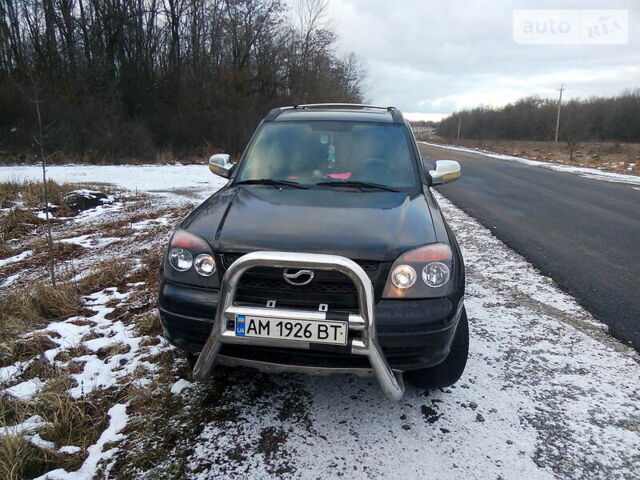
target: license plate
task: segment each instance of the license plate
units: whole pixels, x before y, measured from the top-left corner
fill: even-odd
[[[337,321],[317,321],[289,320],[273,318],[236,315],[235,335],[243,337],[253,337],[281,339],[314,343],[321,343],[347,345],[347,322]]]

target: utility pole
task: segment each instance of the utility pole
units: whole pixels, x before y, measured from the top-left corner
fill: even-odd
[[[559,92],[559,96],[557,114],[556,124],[555,135],[555,140],[556,144],[558,142],[559,130],[560,121],[561,107],[563,88],[563,87],[562,83]]]
[[[457,129],[457,140],[461,139],[460,138],[461,122],[462,118],[462,114],[460,112],[459,119]]]

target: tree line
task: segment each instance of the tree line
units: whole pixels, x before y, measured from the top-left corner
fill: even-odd
[[[528,97],[501,107],[480,107],[455,113],[443,119],[437,129],[437,135],[452,139],[457,137],[460,125],[460,138],[485,140],[494,139],[523,140],[554,140],[558,106],[558,100],[535,97]],[[594,97],[586,99],[574,99],[562,103],[559,133],[559,140],[568,142],[585,141],[605,141],[640,142],[640,89],[626,92],[614,97]]]
[[[354,56],[340,57],[335,52],[336,35],[326,20],[326,0],[300,0],[291,7],[280,0],[0,0],[0,150],[9,153],[30,149],[37,123],[33,101],[40,105],[48,150],[73,154],[82,159],[150,158],[159,152],[192,153],[221,149],[235,154],[241,151],[257,122],[273,106],[326,101],[360,102],[363,73]]]

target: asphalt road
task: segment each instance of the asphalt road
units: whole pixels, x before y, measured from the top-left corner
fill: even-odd
[[[640,191],[628,185],[584,178],[572,173],[564,173],[511,161],[494,159],[484,155],[419,144],[424,159],[452,159],[460,162],[463,174],[459,181],[437,188],[445,196],[488,228],[501,240],[554,280],[597,318],[608,325],[614,336],[640,348]]]

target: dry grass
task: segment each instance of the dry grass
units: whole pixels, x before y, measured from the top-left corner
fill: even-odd
[[[148,289],[154,290],[153,289],[159,286],[159,275],[162,258],[162,252],[151,250],[143,256],[141,263],[142,263],[141,267],[134,271],[129,278],[129,282],[144,282]]]
[[[10,365],[19,361],[26,361],[56,346],[47,335],[41,334],[35,334],[26,338],[22,338],[6,343],[0,344],[0,367]]]
[[[126,285],[132,262],[128,260],[111,260],[101,262],[91,267],[92,273],[76,282],[58,282],[56,289],[49,284],[41,283],[33,285],[29,290],[23,289],[13,291],[4,297],[0,298],[0,344],[10,344],[18,335],[35,329],[44,327],[50,320],[62,320],[74,316],[80,316],[86,313],[81,297],[104,289],[108,287],[120,287]],[[63,248],[68,248],[69,255],[78,253],[77,246],[73,245],[64,247],[62,243]],[[4,346],[4,352],[9,347]]]
[[[84,311],[79,293],[75,285],[68,283],[61,283],[55,288],[46,284],[37,284],[27,291],[26,289],[17,290],[0,299],[0,344],[10,342],[25,332],[44,327],[50,320],[61,320],[76,315],[81,315]]]
[[[72,243],[55,241],[53,244],[54,257],[57,263],[80,258],[86,253],[87,249],[80,245]],[[33,255],[29,259],[29,266],[47,266],[50,258],[50,253],[48,244],[45,238],[38,238],[24,247],[27,249],[33,250]]]
[[[33,446],[21,435],[16,436],[10,435],[0,436],[0,478],[8,480],[21,480],[34,477],[39,474],[43,470],[36,467],[40,462],[38,449]]]
[[[5,395],[0,395],[0,478],[10,480],[21,480],[35,477],[47,471],[52,463],[61,454],[48,450],[44,450],[36,447],[27,441],[23,434],[13,435],[3,434],[4,427],[18,424],[37,413],[34,409],[34,404],[21,401]]]
[[[126,283],[128,274],[131,268],[132,261],[128,259],[110,259],[96,264],[89,268],[94,272],[79,280],[76,284],[77,290],[81,295],[87,295],[104,289],[110,287],[121,287]]]
[[[45,388],[37,397],[38,412],[49,425],[41,430],[41,437],[46,440],[54,442],[57,446],[73,445],[85,448],[93,444],[106,424],[105,413],[109,402],[105,399],[91,398],[74,399],[68,395],[68,391],[72,386],[71,380],[64,375],[48,382]]]
[[[20,237],[28,233],[37,226],[43,223],[43,220],[39,219],[32,211],[16,207],[3,214],[0,220],[0,240],[4,243],[8,240]]]
[[[8,182],[0,182],[0,205],[7,207],[13,205],[17,202],[21,202],[25,207],[32,208],[44,208],[44,182],[22,181],[10,181]],[[69,215],[73,212],[65,206],[64,198],[69,192],[83,188],[101,191],[106,194],[111,193],[111,189],[102,185],[87,185],[71,184],[65,183],[61,184],[51,180],[47,180],[47,194],[49,203],[58,206],[57,215]]]
[[[157,344],[158,342],[156,337],[162,334],[162,329],[157,311],[151,311],[140,315],[134,318],[134,322],[136,326],[136,331],[138,335],[152,337],[148,340],[145,340],[144,344],[149,345]]]
[[[72,399],[67,392],[71,385],[71,381],[66,375],[60,375],[48,381],[45,388],[38,396],[35,402],[23,402],[0,394],[0,425],[14,425],[23,421],[33,415],[40,415],[47,425],[39,429],[39,434],[44,440],[53,442],[56,447],[71,445],[80,447],[83,452],[94,443],[106,426],[107,420],[105,413],[112,400],[109,395],[84,399]],[[0,478],[20,480],[34,477],[56,468],[63,468],[67,470],[76,470],[85,458],[84,452],[73,455],[61,454],[54,450],[36,447],[28,442],[23,435],[0,435]]]
[[[14,250],[11,246],[4,242],[0,242],[0,259],[2,259],[13,256],[14,254]]]

